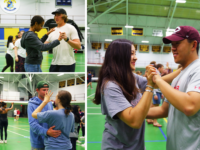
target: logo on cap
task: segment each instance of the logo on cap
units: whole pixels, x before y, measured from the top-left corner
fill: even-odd
[[[173,34],[174,34],[182,29],[179,27],[177,27],[174,32]]]

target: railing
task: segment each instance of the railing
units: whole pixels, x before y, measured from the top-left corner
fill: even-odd
[[[6,14],[0,14],[0,23],[2,27],[4,23],[5,24],[9,24],[14,26],[18,24],[27,24],[27,27],[31,26],[30,25],[31,20],[34,15],[19,15],[14,14],[10,15]],[[68,19],[74,20],[74,23],[75,21],[77,25],[84,25],[85,23],[85,16],[83,15],[70,15],[69,14]],[[48,19],[52,19],[55,17],[52,15],[41,15],[44,19],[46,22]]]

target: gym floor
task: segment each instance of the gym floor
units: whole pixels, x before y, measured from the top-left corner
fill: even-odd
[[[97,82],[92,82],[92,85],[93,89],[92,89],[89,87],[88,86],[87,93],[87,139],[87,149],[90,150],[100,150],[101,148],[102,135],[104,128],[105,118],[106,117],[101,114],[101,107],[100,105],[96,105],[91,101],[94,97],[97,84]],[[166,135],[167,119],[165,118],[161,119],[158,119],[158,121],[162,126],[161,128],[155,127],[151,124],[147,125],[149,124],[145,123],[145,144],[146,150],[166,150],[166,139],[167,133]]]
[[[19,118],[19,121],[14,121],[14,118],[12,117],[8,117],[8,122],[7,139],[7,144],[3,143],[4,144],[0,144],[0,150],[29,150],[31,149],[30,136],[30,127],[28,122],[28,118]],[[81,141],[81,143],[77,143],[77,150],[83,150],[86,148],[80,145],[85,143],[85,139],[84,138],[80,138],[77,140]],[[82,133],[80,129],[79,136],[79,137],[82,136]],[[5,136],[2,137],[5,138]]]
[[[75,56],[76,63],[75,72],[85,72],[85,54],[83,53],[76,53],[74,54]],[[42,67],[42,71],[45,72],[49,72],[49,70],[53,56],[53,54],[44,54],[43,56]],[[5,53],[1,53],[0,56],[0,71],[2,71],[2,70],[6,64]],[[10,72],[10,67],[4,71],[6,72]],[[15,66],[15,61],[14,64]]]

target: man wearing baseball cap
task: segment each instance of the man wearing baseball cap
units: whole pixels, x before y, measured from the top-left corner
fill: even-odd
[[[29,100],[28,107],[28,111],[27,109],[28,114],[28,118],[30,126],[30,136],[31,146],[31,150],[44,150],[45,146],[44,145],[44,138],[45,136],[58,137],[61,133],[61,131],[59,130],[54,130],[52,129],[56,126],[50,127],[49,127],[47,123],[39,123],[38,120],[33,118],[32,115],[33,111],[41,104],[44,99],[45,95],[48,91],[49,87],[48,83],[44,81],[39,81],[36,87],[36,90],[38,94],[38,96],[34,97]],[[42,110],[42,112],[50,110],[53,110],[53,107],[51,102],[49,102]]]
[[[56,46],[58,47],[53,48],[53,57],[49,71],[52,72],[75,72],[75,65],[76,61],[75,61],[73,48],[76,49],[80,49],[81,47],[81,45],[79,37],[77,31],[74,26],[71,25],[66,23],[68,19],[67,18],[67,14],[65,10],[61,8],[60,8],[53,12],[52,13],[54,16],[55,14],[54,19],[56,21],[57,27],[56,27],[54,32],[48,36],[48,38],[45,43],[48,43],[52,41],[58,37],[61,31],[63,39],[63,40],[60,41],[60,45]]]
[[[200,149],[200,61],[198,57],[198,50],[200,39],[199,32],[194,28],[190,26],[179,26],[172,35],[163,38],[163,43],[167,44],[171,43],[172,47],[172,51],[175,63],[182,64],[182,69],[180,73],[177,77],[172,80],[171,86],[167,83],[158,75],[154,75],[154,81],[166,98],[162,105],[163,106],[150,108],[148,113],[147,118],[159,118],[168,117],[167,132],[167,141],[166,150],[195,150]]]

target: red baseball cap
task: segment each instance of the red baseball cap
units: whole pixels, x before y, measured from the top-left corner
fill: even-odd
[[[188,26],[180,26],[176,28],[174,33],[172,35],[164,37],[163,39],[163,43],[168,44],[172,42],[173,41],[180,41],[185,39],[196,40],[198,42],[200,42],[200,36],[198,30],[197,31],[194,27]]]

